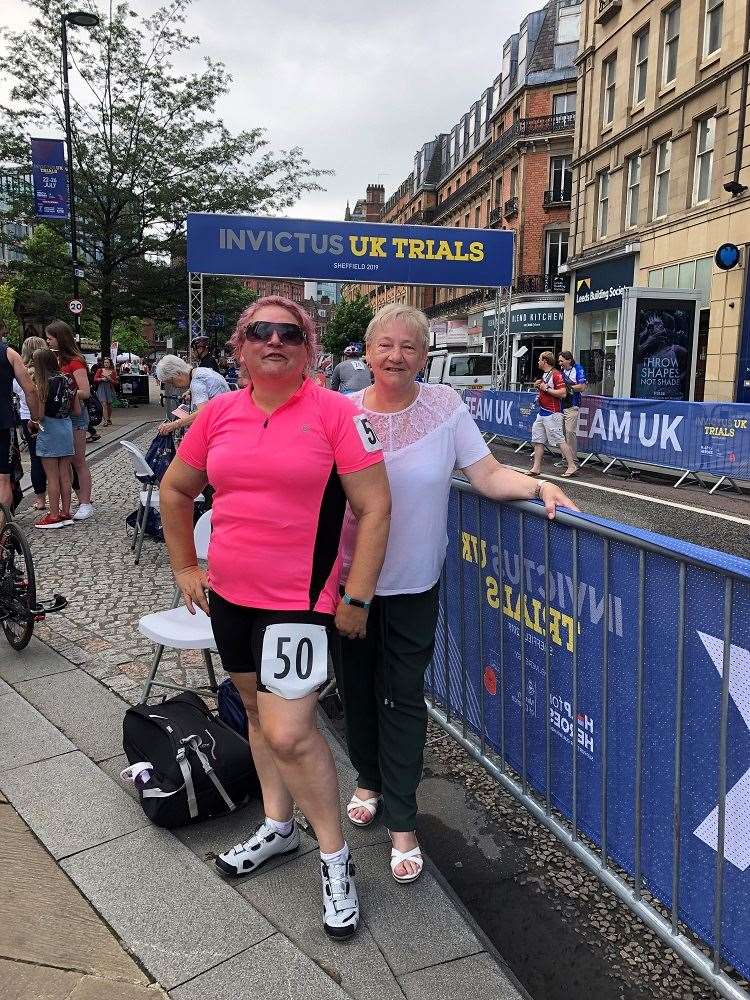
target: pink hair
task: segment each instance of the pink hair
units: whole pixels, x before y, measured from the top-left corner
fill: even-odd
[[[246,338],[246,332],[259,310],[267,306],[276,306],[284,309],[294,316],[306,335],[306,347],[309,367],[314,365],[317,357],[318,349],[315,324],[313,320],[305,310],[296,303],[282,296],[276,295],[268,295],[253,302],[240,316],[230,340],[236,361],[241,362],[240,353]]]

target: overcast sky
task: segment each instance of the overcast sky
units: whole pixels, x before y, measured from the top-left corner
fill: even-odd
[[[231,130],[261,126],[267,128],[272,147],[279,149],[299,144],[316,167],[333,169],[335,175],[324,180],[326,191],[307,195],[288,215],[303,218],[342,219],[346,202],[364,196],[367,183],[384,183],[387,198],[410,173],[414,151],[425,141],[450,128],[499,73],[502,42],[519,27],[524,14],[544,4],[535,0],[328,0],[195,0],[186,28],[202,40],[192,56],[196,61],[206,54],[225,63],[234,78],[231,91],[218,108]],[[0,22],[16,28],[28,22],[28,10],[20,0],[0,0]],[[154,0],[130,0],[138,12],[151,13],[159,4]]]

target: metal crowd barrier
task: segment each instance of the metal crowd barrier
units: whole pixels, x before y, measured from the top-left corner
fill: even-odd
[[[449,548],[441,583],[441,607],[435,652],[426,682],[429,715],[476,759],[590,870],[724,998],[747,1000],[750,996],[727,972],[733,968],[750,979],[750,618],[750,562],[587,516],[559,512],[552,523],[538,503],[498,504],[479,497],[464,481],[454,480],[449,515]]]

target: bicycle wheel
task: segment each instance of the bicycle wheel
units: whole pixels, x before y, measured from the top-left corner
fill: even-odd
[[[16,523],[12,521],[7,521],[0,532],[0,614],[2,614],[2,627],[8,642],[16,650],[22,650],[28,645],[33,633],[35,618],[32,611],[36,606],[36,589],[34,568],[31,552],[26,538]]]

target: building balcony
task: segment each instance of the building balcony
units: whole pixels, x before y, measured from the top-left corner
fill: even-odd
[[[595,22],[601,24],[605,23],[617,14],[620,10],[622,6],[622,0],[597,0]]]
[[[502,219],[502,215],[503,211],[501,206],[499,206],[491,209],[489,217],[489,226],[491,227],[498,224]]]
[[[494,290],[476,289],[465,294],[424,308],[425,313],[430,319],[442,316],[449,316],[466,313],[470,310],[492,300],[494,296]]]
[[[514,282],[513,290],[517,294],[564,294],[568,291],[569,281],[568,275],[534,274],[518,275]]]
[[[467,199],[475,195],[483,188],[489,184],[489,176],[483,171],[474,175],[471,179],[452,194],[438,203],[434,211],[436,217],[443,217],[449,214]]]
[[[548,136],[573,132],[575,121],[575,112],[565,114],[519,119],[485,150],[482,159],[482,166],[486,167],[497,159],[500,155],[517,142]],[[610,0],[610,2],[619,2],[619,0]]]
[[[505,218],[509,218],[518,214],[519,206],[519,201],[518,197],[514,197],[505,201],[503,211]]]
[[[546,209],[569,207],[571,202],[571,188],[568,186],[561,189],[553,189],[544,191],[543,206]]]
[[[407,220],[407,225],[427,225],[431,224],[435,217],[437,211],[435,207],[430,207],[415,213]]]

